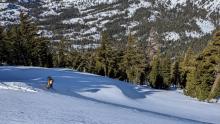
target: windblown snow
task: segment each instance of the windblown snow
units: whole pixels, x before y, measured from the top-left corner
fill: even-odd
[[[171,91],[156,90],[145,87],[132,85],[122,82],[93,74],[83,73],[68,69],[53,69],[33,67],[4,67],[0,67],[0,124],[34,124],[38,123],[43,124],[153,124],[165,124],[163,123],[172,124],[181,124],[220,123],[220,116],[219,112],[220,108],[220,103],[209,103],[201,102],[183,95],[180,91],[173,90]],[[54,84],[54,88],[49,90],[45,88],[48,76],[52,76],[55,81]]]

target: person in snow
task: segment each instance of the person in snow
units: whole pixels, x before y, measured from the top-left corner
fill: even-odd
[[[50,75],[48,78],[47,89],[48,87],[48,89],[53,87],[53,83],[54,81]]]

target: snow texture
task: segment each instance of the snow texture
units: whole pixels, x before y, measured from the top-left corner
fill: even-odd
[[[180,39],[180,35],[176,32],[166,32],[165,34],[164,32],[165,40],[170,41],[176,41]]]
[[[94,49],[100,47],[100,44],[94,44],[80,45],[75,45],[75,44],[71,46],[75,49],[90,49],[90,48]]]
[[[156,90],[145,87],[137,86],[93,74],[79,72],[69,69],[54,68],[52,69],[36,67],[14,67],[4,66],[0,68],[0,124],[33,124],[37,123],[46,124],[153,124],[151,123],[158,124],[191,124],[214,123],[219,123],[220,120],[219,115],[220,103],[209,103],[201,102],[183,95],[182,92],[174,90],[168,91]],[[54,88],[49,90],[45,89],[48,75],[54,79]]]
[[[185,31],[185,33],[187,37],[196,38],[200,38],[202,35],[199,33],[195,31],[190,31],[192,32]]]
[[[173,9],[174,8],[179,4],[180,5],[184,5],[186,2],[186,0],[158,0],[158,2],[160,2],[161,4],[161,2],[166,5],[167,5],[168,10],[169,9]]]
[[[19,17],[21,11],[25,12],[28,11],[27,9],[19,5],[14,4],[10,3],[0,3],[0,27],[2,24],[2,26],[11,24],[18,23]]]
[[[65,20],[64,19],[63,24],[76,24],[74,23],[84,24],[84,20],[81,18],[74,18],[69,20]]]
[[[144,0],[140,0],[138,4],[134,3],[130,5],[128,9],[127,9],[129,13],[128,12],[128,17],[132,17],[136,11],[137,10],[139,10],[137,9],[144,7],[142,8],[147,8],[151,6],[151,3]]]
[[[196,23],[200,28],[201,30],[204,34],[211,33],[212,33],[213,30],[215,30],[215,28],[214,24],[210,21],[208,20],[198,19],[197,18]]]

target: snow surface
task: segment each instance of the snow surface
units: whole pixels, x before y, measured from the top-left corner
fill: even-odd
[[[166,32],[165,34],[164,32],[165,40],[170,41],[176,41],[180,39],[180,35],[176,32]]]
[[[39,30],[38,33],[39,34],[42,36],[46,37],[51,38],[55,35],[54,34],[52,31],[44,30]]]
[[[127,8],[128,12],[128,17],[132,17],[135,13],[137,9],[138,11],[138,9],[144,7],[142,8],[147,8],[151,6],[151,3],[144,0],[140,0],[138,4],[135,3],[131,4],[130,5],[128,9]]]
[[[211,33],[212,33],[213,30],[215,30],[215,25],[210,21],[209,20],[198,19],[197,18],[196,23],[200,28],[201,30],[204,34]]]
[[[56,16],[62,14],[60,13],[55,12],[53,9],[49,9],[51,10],[45,11],[39,15],[43,17],[50,16]]]
[[[77,23],[84,24],[85,23],[83,19],[81,18],[73,18],[69,20],[65,20],[64,19],[63,24],[73,24]]]
[[[209,103],[201,102],[183,95],[182,92],[174,90],[168,91],[156,90],[145,87],[131,85],[123,82],[92,74],[80,72],[68,69],[52,69],[36,67],[10,67],[4,66],[0,68],[0,124],[33,124],[37,123],[46,124],[153,124],[183,124],[220,123],[220,116],[219,111],[220,107],[220,103]],[[55,80],[54,85],[54,89],[47,90],[45,87],[48,76],[52,76]]]
[[[93,44],[81,45],[77,45],[75,44],[71,46],[75,49],[90,49],[90,48],[94,49],[100,47],[100,44]]]
[[[0,3],[0,10],[6,9],[8,7],[9,3]]]
[[[19,17],[21,11],[26,12],[27,12],[27,9],[22,6],[10,3],[1,3],[0,1],[0,27],[2,24],[2,26],[11,24],[18,23]]]
[[[56,10],[61,9],[69,8],[69,7],[73,6],[79,9],[80,11],[92,6],[95,6],[103,3],[108,4],[110,4],[115,2],[118,0],[64,0],[60,1],[44,0],[40,0],[44,3],[43,7],[46,8],[52,9],[56,8]]]
[[[168,9],[172,9],[176,7],[178,4],[181,5],[185,5],[187,0],[158,0],[158,2],[165,4],[166,4]]]
[[[195,4],[200,8],[204,8],[209,11],[209,14],[213,13],[211,12],[216,12],[220,13],[219,8],[220,10],[220,1],[219,0],[215,0],[205,1],[206,2],[205,3],[201,5],[200,3],[204,2],[203,0],[198,0],[194,2],[196,3]]]
[[[219,8],[220,10],[220,1],[218,0],[193,0],[195,1],[191,0],[194,4],[195,5],[199,8],[206,9],[209,13],[210,15],[213,12],[219,12],[220,14]],[[158,0],[157,3],[161,3],[166,5],[167,9],[171,9],[175,8],[178,4],[182,6],[185,6],[187,1],[188,0]]]
[[[199,33],[195,31],[190,31],[192,32],[186,31],[185,32],[186,36],[189,37],[196,38],[200,38],[202,35]]]

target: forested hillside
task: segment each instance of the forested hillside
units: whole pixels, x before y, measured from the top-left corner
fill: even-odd
[[[201,51],[206,46],[207,42],[211,37],[212,32],[219,26],[219,16],[220,2],[217,0],[210,0],[206,1],[202,0],[183,0],[179,1],[173,0],[115,0],[106,1],[108,0],[85,2],[81,2],[74,0],[64,0],[60,1],[54,0],[7,0],[4,2],[0,3],[0,14],[1,12],[0,21],[1,25],[5,26],[9,26],[12,24],[18,23],[20,11],[28,12],[36,21],[40,29],[39,33],[53,40],[59,40],[63,37],[66,37],[76,48],[81,46],[86,47],[95,47],[100,44],[100,36],[102,31],[106,30],[112,39],[112,42],[125,44],[129,32],[136,37],[138,42],[142,42],[142,44],[147,44],[152,26],[158,34],[158,45],[161,46],[161,52],[165,52],[173,56],[180,54],[187,49],[190,45],[194,51]]]

